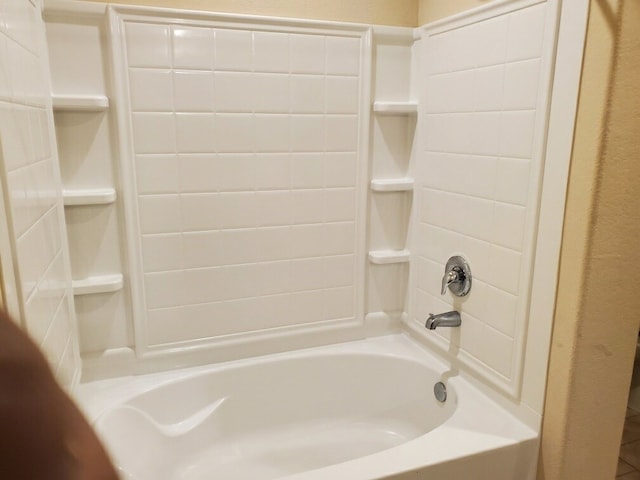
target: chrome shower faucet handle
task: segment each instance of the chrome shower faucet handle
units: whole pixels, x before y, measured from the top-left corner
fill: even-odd
[[[444,275],[442,279],[441,291],[441,295],[445,295],[448,288],[455,295],[461,297],[467,295],[471,288],[472,279],[471,272],[468,262],[462,256],[452,256],[447,262]]]
[[[445,274],[442,279],[442,282],[441,295],[445,294],[448,287],[453,283],[458,281],[459,279],[459,275],[457,271],[456,272],[455,268],[448,272],[445,272]]]

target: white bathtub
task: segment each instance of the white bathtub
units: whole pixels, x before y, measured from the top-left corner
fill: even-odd
[[[79,386],[78,399],[108,448],[123,478],[141,480],[181,479],[260,480],[283,478],[290,480],[366,480],[386,478],[448,480],[522,480],[534,478],[538,435],[458,376],[452,376],[445,365],[403,335],[398,335],[143,376],[93,382]],[[447,384],[448,397],[445,403],[437,402],[432,391],[435,383],[442,380]]]

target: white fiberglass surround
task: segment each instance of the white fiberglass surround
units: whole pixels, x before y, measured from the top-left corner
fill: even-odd
[[[68,246],[60,184],[59,165],[51,104],[51,80],[41,1],[3,2],[0,6],[0,194],[0,244],[2,296],[3,307],[20,323],[44,352],[60,383],[69,389],[79,382],[81,373],[76,321],[72,296]]]
[[[117,279],[76,298],[86,379],[225,360],[408,330],[440,352],[452,351],[460,364],[516,400],[524,389],[526,367],[533,365],[533,376],[543,378],[553,299],[561,210],[544,212],[544,187],[554,185],[553,203],[563,202],[559,178],[565,178],[568,155],[556,146],[545,151],[552,83],[561,92],[558,76],[566,61],[553,70],[559,8],[569,8],[555,0],[512,0],[499,2],[416,30],[362,25],[212,14],[147,8],[52,2],[48,10],[54,89],[71,103],[56,115],[64,181],[83,191],[95,184],[117,194],[114,204],[67,207],[74,280]],[[438,293],[442,266],[452,254],[462,254],[470,263],[475,281],[471,294],[461,301]],[[462,329],[424,332],[423,316],[453,308],[462,311]],[[76,112],[78,96],[102,101],[98,113]],[[95,76],[71,75],[79,58],[91,63]],[[97,138],[83,159],[75,145],[79,138]],[[78,41],[74,56],[66,53],[69,35]],[[534,411],[538,412],[543,390],[537,380]],[[120,174],[110,181],[98,159]],[[530,323],[529,306],[540,311],[541,319]],[[532,293],[539,277],[541,297]],[[574,87],[561,98],[576,98]],[[553,239],[544,232],[553,223]],[[118,132],[116,142],[106,126]]]
[[[367,26],[182,13],[127,7],[110,7],[109,12],[121,151],[123,195],[129,260],[136,356],[146,360],[166,356],[169,351],[236,351],[255,348],[273,351],[284,335],[298,349],[320,333],[339,339],[357,339],[363,332],[366,167],[368,131],[371,31]]]
[[[534,434],[511,417],[514,414],[537,432],[542,412],[562,213],[586,11],[579,2],[504,0],[418,30],[110,6],[114,58],[121,68],[110,81],[75,86],[78,91],[97,93],[96,98],[109,97],[111,108],[97,117],[118,126],[119,141],[109,143],[110,160],[121,174],[115,181],[118,207],[128,213],[119,235],[128,234],[128,259],[121,267],[126,292],[133,291],[133,322],[126,315],[104,314],[114,294],[106,291],[75,299],[82,309],[81,333],[85,363],[102,377],[228,360],[400,331],[401,325],[416,339],[446,359],[446,367],[405,340],[381,339],[327,348],[324,353],[292,352],[277,361],[273,356],[187,371],[185,381],[175,378],[175,372],[82,385],[79,393],[93,420],[101,413],[100,428],[118,459],[130,466],[130,459],[117,448],[144,434],[167,458],[182,447],[197,457],[202,454],[190,441],[201,445],[198,426],[222,419],[231,436],[255,455],[271,455],[251,440],[268,433],[269,438],[296,434],[319,418],[336,420],[332,438],[353,439],[362,434],[370,441],[345,442],[340,458],[318,447],[323,434],[309,438],[313,451],[323,451],[321,463],[300,455],[281,460],[282,472],[262,470],[259,476],[270,477],[320,468],[300,475],[307,478],[367,479],[424,469],[437,478],[528,479],[535,459]],[[432,153],[510,159],[523,163],[518,152],[471,152],[471,140],[487,147],[486,138],[469,126],[487,127],[477,116],[535,117],[535,154],[525,182],[529,189],[525,205],[503,197],[481,198],[488,179],[509,182],[508,174],[479,175],[478,165],[469,162],[464,179],[466,191],[439,169],[456,165],[439,163],[429,157]],[[518,74],[537,62],[539,83],[535,98],[522,107],[518,96],[531,94],[532,82],[521,83],[506,96],[516,106],[503,103],[501,98],[492,108],[496,111],[468,110],[461,97],[435,98],[455,105],[428,105],[437,89],[432,76],[479,75],[491,69]],[[64,49],[69,28],[77,28],[84,14],[91,18],[93,40],[73,46],[93,44],[106,24],[105,6],[53,3],[54,87],[73,94],[69,87],[88,76],[66,75],[65,62],[72,57]],[[516,49],[528,36],[507,37],[514,25],[544,20],[544,49],[529,58],[504,57],[495,63],[477,65],[464,49],[482,42]],[[477,283],[466,303],[439,298],[439,262],[461,252],[470,261]],[[217,284],[243,298],[206,299],[175,306],[176,299],[219,293],[206,291],[206,282],[179,282],[184,274],[210,274],[217,268],[227,273],[241,273],[253,268],[277,281],[260,283],[252,293],[237,275]],[[273,176],[244,177],[242,167],[259,157],[273,160],[286,149],[287,155],[317,155],[306,168]],[[217,162],[231,157],[241,160],[226,170],[227,184],[209,184],[196,168],[189,177],[200,186],[182,184],[181,156],[191,160],[210,154]],[[497,231],[483,225],[482,199],[524,208],[526,221],[501,222],[507,235],[492,237]],[[234,81],[273,80],[272,86],[245,98],[240,87],[222,106],[212,97],[186,94],[189,83],[209,92],[212,84],[233,89]],[[300,119],[308,126],[322,124],[322,142],[307,128],[307,136],[264,136],[253,128],[266,116],[286,118],[291,128]],[[425,308],[462,310],[463,323],[459,331],[424,332],[420,316]],[[278,225],[279,207],[265,208],[263,216],[257,215],[255,198],[294,192],[309,201],[304,207],[297,201],[279,204],[300,209]],[[342,89],[324,90],[323,95],[294,96],[298,80],[333,86],[339,80],[350,87],[358,101],[333,102]],[[227,41],[220,66],[199,49],[176,48],[180,40],[214,39],[219,31]],[[239,201],[236,218],[223,208],[223,217],[205,217],[206,208],[182,208],[186,200]],[[412,408],[381,417],[376,413],[405,399],[398,391],[424,399],[426,416],[416,420]],[[449,386],[453,415],[431,415],[441,411],[429,392],[437,378]],[[229,394],[237,400],[272,372],[265,387],[270,390],[265,398],[244,397],[252,409],[225,400],[217,410],[211,403]],[[237,120],[226,126],[238,133],[222,136],[222,144],[202,133],[200,121]],[[164,251],[204,255],[226,253],[234,265],[215,264],[220,258],[204,258],[214,264],[190,265]],[[226,382],[229,372],[249,380],[242,389],[229,377],[229,391],[191,396],[190,389],[203,389],[209,381]],[[267,49],[275,63],[232,55],[235,48],[256,51],[256,38],[282,48]],[[420,64],[430,60],[424,50],[433,39],[452,42],[447,48],[445,63]],[[493,262],[482,252],[504,252],[506,242],[512,247],[515,234],[523,234],[523,255],[506,245],[514,261]],[[299,281],[262,267],[298,261]],[[327,177],[327,160],[334,153],[347,160],[341,174]],[[290,412],[277,408],[296,396],[307,417],[286,416]],[[520,278],[516,283],[496,284],[508,277],[491,278],[492,266],[513,274],[515,266]],[[307,391],[323,391],[329,399],[350,392],[340,404],[317,402]],[[199,248],[184,249],[182,234],[202,234],[204,241]],[[460,377],[466,374],[505,410],[478,394]],[[136,24],[128,40],[138,45],[130,51],[120,36],[127,21]],[[422,234],[424,226],[464,242],[448,242]],[[340,224],[342,235],[313,235],[314,229]],[[71,128],[79,114],[59,113],[59,127]],[[331,127],[340,139],[325,137],[326,127],[338,118],[351,128]],[[361,425],[363,431],[344,426],[356,418],[355,409],[370,420]],[[258,241],[267,230],[283,228],[281,240]],[[349,251],[313,253],[304,249],[326,249],[344,241]],[[325,60],[302,56],[310,39]],[[260,253],[284,255],[285,258],[257,258],[251,246],[270,247]],[[349,49],[328,48],[334,39],[348,40]],[[77,8],[76,24],[69,27],[64,13]],[[517,296],[515,309],[491,308]],[[483,86],[494,86],[492,100],[506,94],[485,78]],[[259,315],[267,314],[271,327],[260,331]],[[143,35],[146,30],[159,37],[162,49]],[[341,293],[343,301],[322,302],[328,294]],[[562,9],[557,52],[555,49],[557,14]],[[98,244],[101,251],[114,251],[118,242]],[[100,335],[119,322],[120,335]],[[347,194],[344,212],[333,194]],[[329,309],[339,306],[345,315],[329,318]],[[492,123],[508,133],[517,123]],[[407,285],[407,256],[411,255],[412,281]],[[433,128],[447,135],[434,146]],[[300,71],[294,71],[290,55],[295,50]],[[234,151],[249,137],[250,151]],[[177,469],[187,461],[183,457],[170,458]],[[395,432],[397,447],[380,430]],[[457,134],[464,135],[464,151],[454,141]],[[193,222],[196,231],[183,232],[184,222]],[[156,316],[151,330],[147,330],[148,312]],[[162,403],[172,391],[176,396],[167,408]],[[508,310],[507,323],[492,324]],[[139,467],[156,479],[149,463]],[[234,415],[217,417],[228,405]],[[366,264],[367,246],[372,258],[383,260]],[[474,82],[456,84],[464,93]],[[418,356],[407,361],[407,347]],[[362,374],[351,368],[362,360]],[[260,422],[278,418],[269,428]],[[291,235],[296,230],[307,230],[301,237]],[[277,405],[263,404],[271,395]],[[348,283],[327,284],[327,278]],[[151,284],[162,277],[172,282]],[[137,421],[140,430],[127,431]],[[432,121],[441,114],[445,124]],[[291,77],[285,87],[280,77]],[[484,28],[490,22],[501,28]],[[142,118],[157,122],[151,127]]]
[[[519,0],[495,4],[480,13],[434,23],[422,29],[421,52],[419,134],[421,141],[415,164],[414,225],[412,248],[409,317],[408,328],[422,333],[425,319],[428,314],[456,310],[461,313],[464,329],[439,329],[423,338],[434,348],[445,351],[456,348],[458,361],[515,397],[519,395],[525,346],[538,217],[557,31],[557,16],[561,5],[555,0]],[[469,296],[440,295],[440,283],[447,258],[460,254],[470,263],[474,283]]]
[[[535,476],[537,433],[510,415],[440,361],[405,336],[397,335],[176,371],[95,382],[80,386],[77,394],[116,462],[124,480],[189,480],[218,478],[226,480],[267,479],[325,480],[330,479],[369,480],[387,478],[440,478],[450,480],[468,480],[471,471],[475,480],[530,480]],[[441,404],[434,398],[433,385],[441,380],[447,382],[447,401]]]

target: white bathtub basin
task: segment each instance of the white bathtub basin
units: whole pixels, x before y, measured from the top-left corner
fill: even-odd
[[[398,335],[183,370],[83,384],[77,394],[125,479],[143,480],[181,479],[263,480],[287,477],[291,479],[360,479],[399,478],[520,480],[533,478],[536,452],[536,434],[461,379],[450,378],[446,366],[406,338]],[[447,402],[439,403],[433,396],[433,385],[443,379],[448,386]]]

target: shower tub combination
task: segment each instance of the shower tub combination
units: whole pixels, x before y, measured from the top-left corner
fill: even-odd
[[[149,375],[97,381],[79,386],[78,398],[110,452],[123,479],[136,480],[254,479],[261,480],[280,478],[307,480],[334,479],[369,480],[386,478],[468,480],[471,471],[475,480],[506,480],[534,478],[538,441],[534,432],[405,335],[383,337]],[[442,380],[447,385],[447,401],[439,402],[434,395],[434,385]]]
[[[536,221],[553,217],[537,203],[543,177],[563,168],[556,155],[543,171],[548,124],[555,115],[550,100],[559,0],[503,0],[419,30],[113,6],[96,13],[93,2],[82,3],[95,39],[110,38],[110,57],[101,45],[94,48],[111,67],[113,90],[96,99],[118,107],[99,118],[118,126],[112,154],[98,157],[117,158],[124,219],[111,237],[125,242],[129,291],[116,312],[107,302],[80,304],[84,381],[74,393],[110,453],[123,479],[130,480],[332,480],[419,479],[442,480],[535,480],[550,323],[552,317],[560,237],[537,248],[536,237],[551,229]],[[460,253],[473,265],[474,289],[467,303],[440,296],[442,261]],[[409,267],[379,278],[367,264],[405,263],[406,250],[366,250],[387,243],[396,234],[411,251]],[[52,59],[68,58],[67,48],[77,26],[66,21],[63,7],[51,29],[59,52]],[[454,309],[460,313],[460,322],[432,332],[422,327],[430,311],[436,314]],[[368,213],[369,185],[391,202]],[[133,376],[116,376],[176,367],[175,361],[190,368]],[[399,178],[369,177],[370,173],[404,170]],[[115,331],[131,332],[112,339],[99,324],[101,320]],[[554,192],[545,205],[562,217]],[[62,114],[57,117],[63,129],[78,123]],[[438,383],[446,385],[446,400],[433,395]],[[391,165],[405,149],[406,165]],[[61,61],[57,70],[63,79],[70,69]],[[471,94],[485,89],[481,107]],[[403,194],[411,177],[413,184],[410,201]],[[259,183],[246,172],[266,172]],[[540,258],[548,268],[531,271]],[[68,76],[70,92],[78,75]],[[98,244],[111,252],[117,245]],[[309,85],[322,86],[315,96]]]

